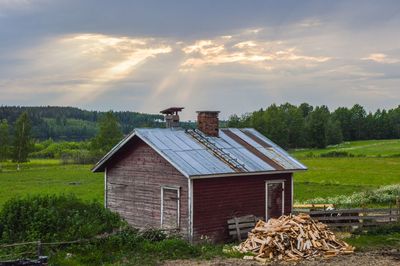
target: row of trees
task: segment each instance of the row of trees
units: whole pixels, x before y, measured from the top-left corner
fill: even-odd
[[[79,150],[81,154],[76,154],[75,146],[80,144],[71,142],[71,145],[64,144],[64,145],[59,144],[55,148],[55,143],[51,140],[46,143],[45,147],[49,153],[55,153],[52,149],[63,148],[63,147],[69,151],[58,151],[58,156],[71,155],[67,153],[73,151],[75,156],[82,156],[84,153],[87,161],[92,162],[98,159],[113,147],[117,143],[122,139],[123,135],[120,124],[113,112],[106,112],[99,120],[99,128],[97,136],[92,139],[91,140],[89,145],[80,145]],[[15,162],[21,163],[28,161],[28,156],[34,149],[33,140],[31,136],[31,130],[32,128],[30,119],[27,113],[23,112],[17,119],[11,131],[8,121],[4,119],[0,122],[0,161],[11,159]],[[48,156],[36,150],[34,154],[39,155]],[[48,154],[50,156],[54,156],[54,154]]]
[[[378,139],[391,139],[400,138],[400,106],[396,108],[388,110],[378,110],[374,113],[370,112],[368,114],[361,105],[357,104],[351,108],[343,107],[339,107],[331,113],[326,105],[314,107],[306,103],[301,104],[298,106],[287,103],[280,105],[273,104],[266,108],[247,114],[240,116],[234,115],[229,118],[227,125],[230,127],[251,127],[255,128],[278,144],[286,148],[295,148],[312,147],[323,148],[327,146],[340,143],[344,140],[349,141],[355,140]]]
[[[251,127],[255,128],[278,144],[286,148],[295,148],[312,147],[323,148],[328,145],[337,144],[345,140],[383,139],[400,138],[400,107],[388,110],[378,110],[374,113],[367,113],[363,107],[357,104],[350,108],[340,107],[332,112],[325,106],[318,106],[314,107],[306,103],[297,106],[288,103],[277,106],[273,104],[266,108],[242,116],[232,115],[228,121],[220,126],[237,127]],[[27,162],[29,153],[33,151],[32,129],[30,117],[27,112],[23,112],[12,125],[5,119],[0,120],[0,161],[11,159],[16,162]],[[78,156],[84,156],[85,162],[94,162],[107,152],[122,139],[124,132],[116,112],[110,112],[101,114],[97,127],[97,135],[89,140],[90,145],[85,144],[79,152]],[[76,154],[77,143],[66,147]],[[47,147],[50,154],[52,150],[59,150],[61,147]],[[38,156],[44,153],[35,151]],[[189,122],[186,126],[193,126]]]
[[[78,108],[70,107],[45,106],[39,107],[9,106],[0,106],[0,121],[4,119],[8,121],[11,131],[13,131],[13,126],[18,118],[23,112],[27,112],[32,125],[31,134],[34,139],[41,140],[54,139],[52,140],[78,141],[87,140],[95,137],[98,132],[97,124],[106,112],[91,111],[83,110]],[[135,112],[125,111],[123,112],[113,112],[120,125],[121,130],[125,134],[129,133],[134,127],[156,127],[162,125],[163,115],[158,115],[141,113]]]

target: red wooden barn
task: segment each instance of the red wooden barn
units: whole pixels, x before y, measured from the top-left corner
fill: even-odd
[[[256,130],[249,128],[242,129],[232,128],[218,129],[218,111],[198,111],[197,130],[185,130],[179,127],[178,111],[184,109],[175,107],[162,111],[166,116],[166,128],[137,128],[118,144],[95,165],[92,172],[105,172],[105,203],[106,207],[119,213],[132,226],[140,229],[157,228],[178,230],[181,234],[191,240],[196,240],[203,236],[216,240],[224,240],[228,238],[227,220],[233,217],[251,214],[267,219],[291,212],[293,201],[293,172],[307,170],[305,166],[293,158],[286,152]]]

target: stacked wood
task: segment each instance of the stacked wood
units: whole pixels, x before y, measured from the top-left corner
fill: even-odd
[[[287,261],[296,261],[304,259],[313,259],[319,257],[327,258],[343,254],[349,254],[354,252],[354,248],[336,237],[334,233],[329,230],[326,224],[314,221],[308,214],[300,214],[298,215],[282,216],[277,219],[270,219],[266,222],[259,220],[249,234],[247,239],[234,248],[243,253],[253,253],[254,256],[247,255],[244,259],[253,259],[262,262],[282,260]]]

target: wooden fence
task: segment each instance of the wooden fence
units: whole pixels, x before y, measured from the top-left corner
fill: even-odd
[[[398,207],[394,208],[390,207],[391,208],[368,208],[346,209],[324,210],[294,210],[293,214],[303,213],[307,213],[314,219],[327,224],[330,227],[336,228],[345,227],[366,227],[383,225],[398,222],[400,222],[400,208]]]

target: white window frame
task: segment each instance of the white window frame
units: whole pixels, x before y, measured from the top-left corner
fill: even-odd
[[[285,203],[285,180],[266,180],[265,183],[265,219],[267,222],[269,218],[268,215],[268,184],[273,183],[281,183],[282,185],[282,214],[280,215],[283,215],[285,210],[284,211]]]
[[[165,189],[172,190],[176,190],[177,192],[178,201],[177,204],[177,228],[175,229],[179,229],[180,227],[180,199],[181,201],[180,192],[180,187],[172,186],[161,186],[161,204],[160,223],[160,227],[163,228],[163,212],[164,202],[163,204],[164,198],[164,191]]]

